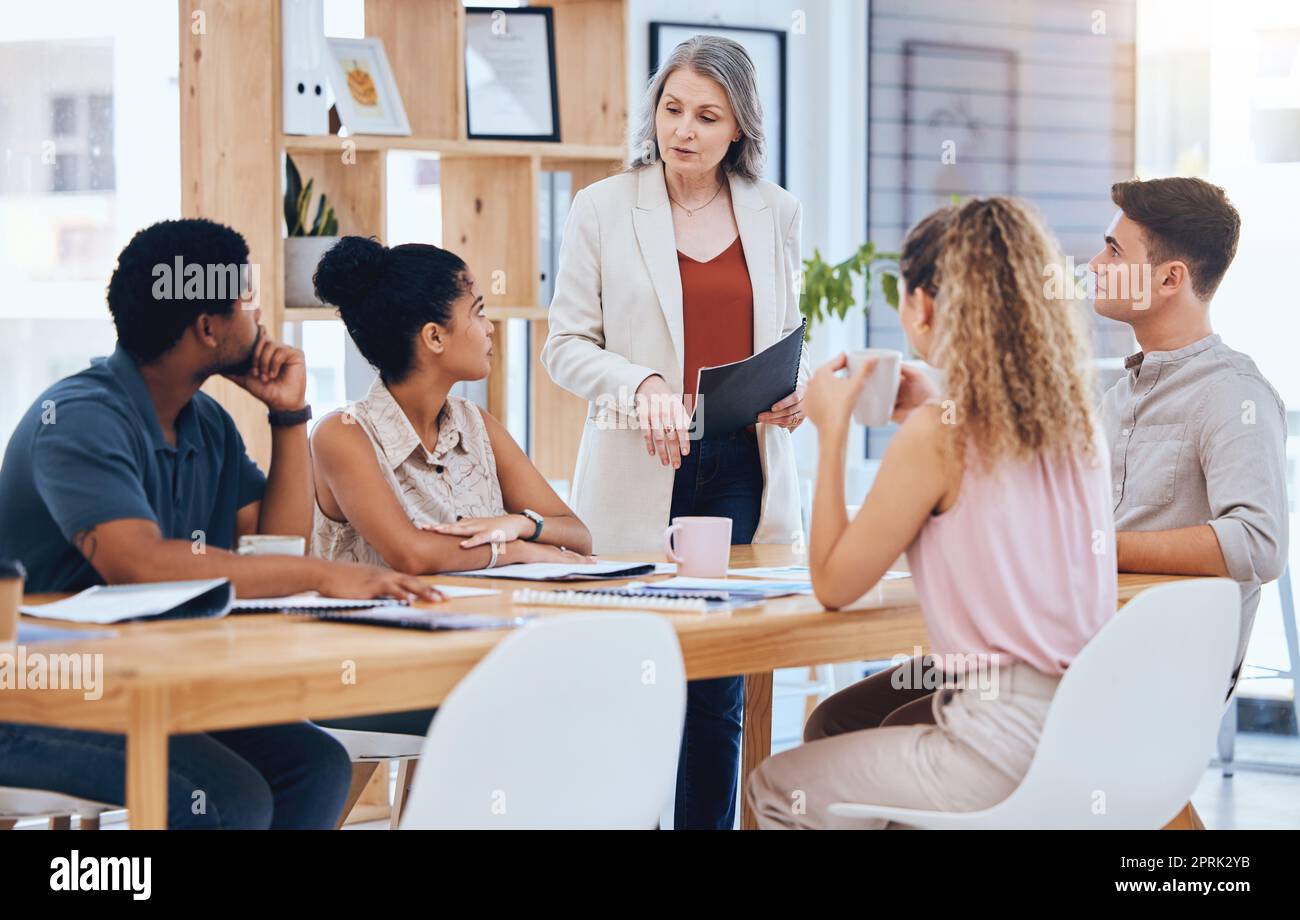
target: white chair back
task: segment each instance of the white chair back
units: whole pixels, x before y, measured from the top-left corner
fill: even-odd
[[[94,817],[109,811],[120,810],[123,806],[98,802],[47,790],[33,788],[0,786],[0,820],[19,820],[36,817],[82,815]]]
[[[1029,774],[1005,804],[1011,810],[1023,802],[1016,826],[1135,828],[1160,827],[1186,804],[1206,769],[1234,667],[1240,620],[1240,591],[1230,579],[1207,579],[1152,587],[1129,602],[1085,648],[1069,668],[1058,687]]]
[[[965,813],[923,811],[854,803],[836,803],[830,811],[843,816],[878,817],[927,828],[1160,828],[1184,807],[1206,769],[1235,661],[1240,615],[1240,592],[1234,580],[1215,578],[1158,585],[1133,598],[1087,645],[1065,673],[1054,696],[1034,758],[1023,781],[1006,800],[984,811]]]
[[[673,789],[685,709],[685,671],[675,631],[664,617],[643,613],[568,613],[547,617],[507,637],[459,683],[439,709],[423,749],[402,828],[653,828]]]

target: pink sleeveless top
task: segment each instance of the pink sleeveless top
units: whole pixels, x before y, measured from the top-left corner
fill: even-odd
[[[935,655],[998,654],[1001,662],[1021,661],[1046,674],[1060,674],[1117,609],[1116,553],[1107,449],[1100,433],[1096,434],[1096,457],[1040,457],[1030,461],[1003,461],[987,469],[981,468],[971,447],[956,504],[945,513],[930,518],[906,552]]]

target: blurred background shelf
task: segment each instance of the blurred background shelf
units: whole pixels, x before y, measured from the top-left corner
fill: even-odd
[[[425,151],[437,158],[437,213],[430,211],[426,241],[439,243],[463,258],[475,276],[495,329],[496,357],[481,400],[498,419],[527,419],[512,429],[545,477],[561,481],[571,476],[587,405],[553,384],[538,360],[547,330],[544,243],[553,255],[557,239],[543,239],[543,224],[558,211],[551,173],[568,173],[567,195],[622,169],[627,159],[627,0],[549,0],[553,13],[561,143],[467,139],[464,66],[465,10],[460,0],[364,0],[364,32],[382,40],[410,124],[411,136],[285,135],[281,121],[282,26],[279,0],[180,0],[180,40],[182,213],[226,222],[244,233],[260,273],[263,322],[279,338],[286,334],[285,324],[338,321],[332,307],[286,309],[284,302],[284,228],[282,202],[286,154],[291,156],[302,177],[334,207],[340,234],[388,238],[389,168],[395,158]],[[270,439],[263,406],[225,381],[213,381],[208,388],[233,414],[253,457],[265,467],[270,457]],[[207,30],[195,35],[188,25],[201,11]]]
[[[548,315],[548,308],[544,306],[490,306],[485,309],[486,317],[495,322],[503,322],[511,319],[546,322]],[[283,311],[283,322],[288,323],[298,322],[335,321],[339,319],[336,308],[328,306],[319,307],[287,308]]]
[[[473,140],[427,137],[364,135],[282,135],[281,144],[286,153],[343,151],[350,146],[357,151],[411,150],[437,152],[444,155],[465,156],[510,156],[537,157],[558,162],[571,161],[611,161],[621,164],[627,149],[622,145],[581,144],[488,140]]]

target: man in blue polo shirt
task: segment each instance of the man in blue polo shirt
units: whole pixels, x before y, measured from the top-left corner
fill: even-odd
[[[249,250],[240,233],[207,220],[162,221],[138,233],[122,252],[108,287],[108,303],[119,337],[115,353],[43,392],[17,425],[0,466],[0,559],[18,559],[27,568],[27,592],[72,591],[96,584],[228,577],[241,597],[278,596],[309,590],[340,597],[435,596],[421,580],[392,571],[289,556],[241,556],[233,552],[239,536],[260,533],[310,536],[314,498],[306,422],[304,357],[299,350],[269,340],[249,299]],[[297,724],[174,737],[169,748],[169,826],[324,828],[335,826],[350,784],[350,761],[340,745],[315,725]],[[121,803],[124,795],[124,740],[121,736],[0,722],[0,785],[50,789],[98,801]],[[273,455],[267,476],[249,458],[231,416],[199,387],[213,375],[223,375],[268,406]]]

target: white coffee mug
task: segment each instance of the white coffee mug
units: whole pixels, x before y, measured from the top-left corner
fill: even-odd
[[[858,424],[865,426],[883,426],[890,422],[900,385],[902,354],[897,350],[874,348],[851,351],[847,356],[849,373],[856,373],[863,363],[872,358],[876,359],[876,366],[868,376],[854,410],[853,417]]]
[[[305,555],[305,540],[302,536],[284,535],[269,535],[255,534],[240,537],[237,553],[241,555],[284,555],[301,556]]]

